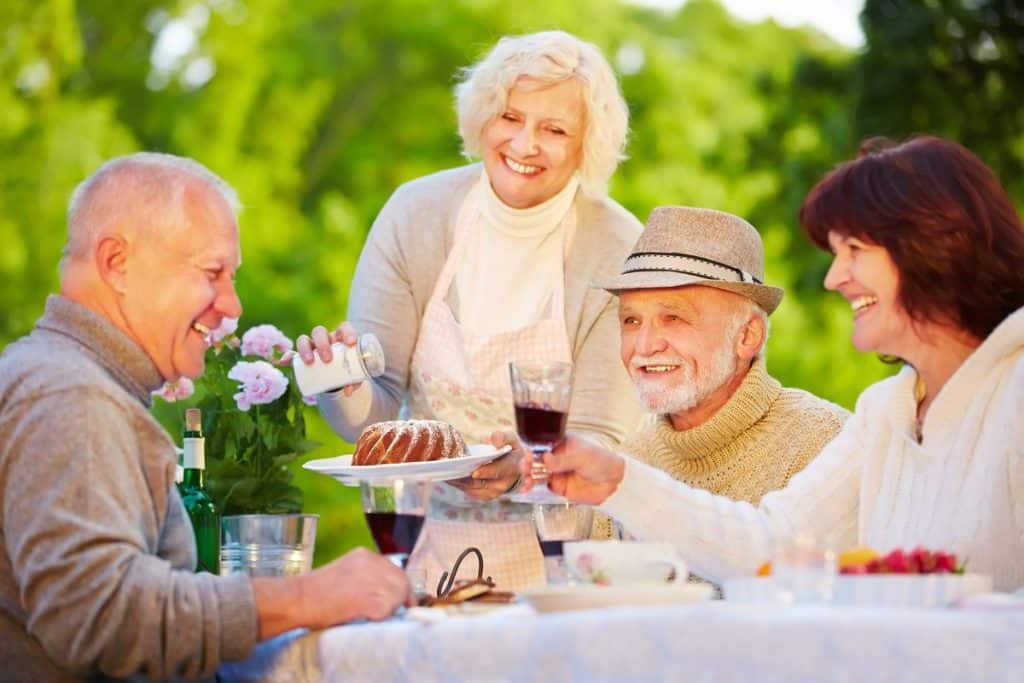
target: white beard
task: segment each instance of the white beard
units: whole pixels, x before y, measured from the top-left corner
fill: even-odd
[[[634,356],[631,360],[630,372],[640,400],[651,412],[658,414],[672,414],[691,410],[704,401],[730,378],[736,370],[737,360],[732,352],[732,344],[723,342],[716,349],[709,365],[700,376],[695,376],[694,366],[681,358],[669,358],[663,355],[647,356]],[[654,380],[647,379],[639,368],[641,366],[662,364],[680,366],[676,372],[682,374],[679,383],[673,387],[665,387]]]

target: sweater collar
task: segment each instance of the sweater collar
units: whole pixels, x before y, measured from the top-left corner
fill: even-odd
[[[574,174],[564,188],[552,197],[538,205],[524,209],[516,209],[505,204],[494,191],[485,170],[483,174],[484,191],[481,202],[481,210],[484,221],[500,233],[516,238],[528,238],[539,237],[549,234],[559,226],[569,209],[575,197],[579,184],[578,177]]]
[[[992,374],[1005,359],[1018,357],[1024,347],[1024,307],[1007,316],[957,369],[935,397],[922,425],[923,440],[929,440],[929,434],[939,433],[951,425],[958,424],[967,413],[970,403],[976,399],[977,388],[991,381]],[[895,394],[894,409],[890,414],[891,424],[906,433],[916,443],[913,433],[915,428],[917,407],[913,394],[916,370],[907,364],[901,370],[895,382]]]
[[[108,320],[84,306],[60,295],[51,295],[47,299],[43,316],[36,323],[37,328],[65,336],[82,346],[122,386],[148,408],[151,404],[151,391],[158,389],[164,380],[150,357],[132,340]]]
[[[670,447],[680,460],[696,460],[719,457],[722,450],[764,417],[772,403],[776,401],[781,391],[780,383],[767,374],[764,358],[757,358],[734,394],[708,421],[694,428],[678,431],[673,428],[670,418],[666,415],[659,416],[656,428],[657,437]]]

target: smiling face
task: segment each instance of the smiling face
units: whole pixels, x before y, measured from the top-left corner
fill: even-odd
[[[727,401],[746,373],[745,364],[740,363],[741,353],[748,359],[758,352],[744,352],[741,348],[746,318],[740,314],[739,295],[704,286],[687,286],[678,288],[628,290],[620,293],[619,312],[621,343],[621,358],[633,381],[641,400],[651,412],[676,416],[705,407],[711,407],[711,413]]]
[[[919,336],[914,332],[911,320],[899,302],[899,273],[891,257],[885,248],[852,236],[846,236],[831,231],[828,235],[830,248],[835,256],[824,281],[826,288],[838,292],[850,302],[854,317],[853,345],[860,351],[881,353],[906,359],[920,342]]]
[[[238,227],[232,210],[219,194],[197,182],[185,189],[180,212],[170,212],[168,220],[183,222],[161,234],[154,232],[135,233],[128,247],[122,314],[131,335],[149,355],[165,379],[174,380],[183,377],[196,378],[203,373],[208,331],[219,326],[224,318],[238,318],[241,313],[241,305],[235,289],[234,276],[240,262]]]
[[[585,114],[580,84],[574,78],[548,87],[532,78],[521,77],[510,91],[505,109],[485,126],[482,137],[483,163],[495,193],[508,206],[521,209],[535,206],[549,199],[563,189],[582,163]]]

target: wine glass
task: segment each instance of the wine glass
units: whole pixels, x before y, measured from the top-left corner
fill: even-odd
[[[371,533],[379,551],[397,566],[404,569],[421,532],[428,507],[431,488],[430,482],[396,479],[387,483],[361,482],[360,487],[364,513]]]
[[[539,503],[534,505],[534,518],[536,531],[545,563],[548,584],[562,584],[571,582],[572,578],[565,565],[564,556],[564,542],[588,538],[593,520],[593,509],[588,506],[577,505],[565,501],[557,503]]]
[[[564,437],[571,399],[573,366],[569,363],[561,362],[536,363],[511,361],[509,368],[514,401],[517,432],[520,439],[532,453],[533,459],[531,475],[535,481],[546,481],[548,473],[542,462],[543,455],[551,451]]]

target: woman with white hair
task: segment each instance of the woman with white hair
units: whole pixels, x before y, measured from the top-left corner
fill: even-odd
[[[330,332],[320,325],[296,341],[299,355],[311,364],[314,352],[329,361],[331,342],[356,343],[357,333],[374,332],[384,345],[387,373],[358,387],[319,396],[321,413],[342,437],[354,442],[366,425],[395,418],[405,403],[404,417],[445,420],[458,428],[469,442],[486,442],[493,431],[512,428],[514,412],[507,365],[509,361],[564,361],[576,364],[569,426],[613,446],[638,424],[641,414],[628,377],[618,361],[617,309],[611,295],[588,287],[591,281],[617,272],[643,226],[605,193],[607,182],[624,153],[629,112],[610,66],[596,47],[560,30],[504,38],[476,65],[467,69],[455,92],[459,127],[466,155],[483,161],[414,180],[398,188],[374,221],[359,261],[349,299],[349,319]],[[487,571],[501,587],[512,589],[545,583],[544,566],[528,506],[503,500],[487,503],[471,500],[450,487],[441,487],[412,561],[425,568],[429,587],[466,546],[482,549]],[[510,481],[493,468],[475,473],[476,498],[505,493]]]

